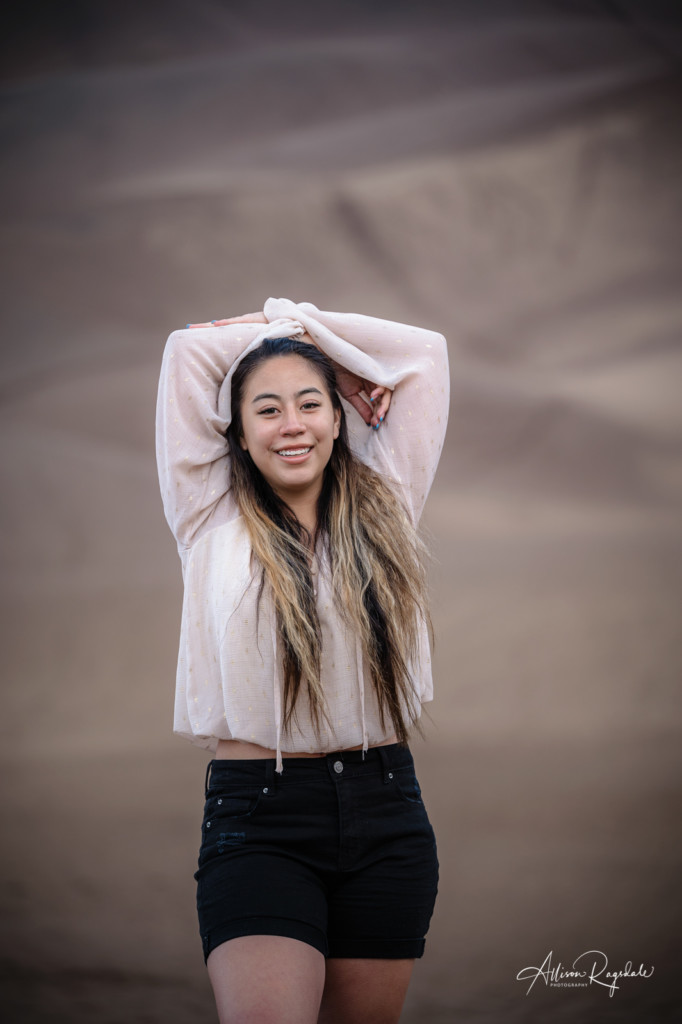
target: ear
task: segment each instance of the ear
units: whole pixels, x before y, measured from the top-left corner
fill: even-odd
[[[240,446],[243,450],[248,451],[247,445],[244,437],[242,433],[239,438],[239,442]]]
[[[333,437],[334,439],[338,438],[340,430],[341,413],[341,409],[335,409],[334,416],[334,420]]]

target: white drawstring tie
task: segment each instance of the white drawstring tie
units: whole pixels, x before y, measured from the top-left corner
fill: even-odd
[[[363,650],[360,638],[356,635],[356,654],[357,674],[360,698],[362,730],[362,758],[364,762],[364,755],[368,748],[368,736],[366,724],[365,705],[364,671],[363,666]]]
[[[283,770],[283,762],[281,748],[282,718],[282,695],[283,689],[281,668],[278,653],[276,615],[273,601],[273,606],[270,618],[273,656],[274,661],[273,680],[273,692],[276,732],[276,772],[281,774]]]

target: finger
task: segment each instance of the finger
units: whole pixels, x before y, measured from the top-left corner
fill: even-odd
[[[187,328],[207,327],[216,326],[224,326],[237,323],[267,323],[265,316],[262,312],[256,312],[228,318],[223,318],[201,323],[191,323],[187,324]]]
[[[197,328],[217,326],[223,326],[235,321],[233,319],[214,320],[206,322],[187,323],[186,328]]]
[[[371,425],[372,414],[371,407],[365,400],[361,398],[359,394],[355,393],[346,397],[346,400],[356,409],[363,419],[368,425]]]
[[[372,418],[371,425],[376,429],[378,429],[385,416],[390,404],[392,392],[388,388],[381,386],[377,386],[372,389],[370,393],[370,399],[372,403]]]
[[[379,415],[377,411],[379,401],[383,392],[383,387],[375,385],[368,381],[364,381],[364,391],[369,397],[371,412],[370,426],[376,428],[379,421],[378,417]]]
[[[263,312],[255,312],[229,318],[228,318],[220,323],[234,323],[249,322],[268,323]]]
[[[376,411],[380,421],[383,421],[390,406],[392,397],[392,393],[389,389],[385,389],[383,394],[378,402]]]
[[[239,323],[248,322],[249,318],[246,316],[240,316],[236,317],[226,318],[212,320],[208,326],[224,326]]]

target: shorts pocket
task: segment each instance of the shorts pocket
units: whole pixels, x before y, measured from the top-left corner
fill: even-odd
[[[258,808],[262,794],[262,787],[254,785],[246,785],[215,792],[206,799],[201,830],[201,844],[199,854],[199,868],[204,867],[212,861],[246,844],[246,829]]]
[[[413,767],[407,766],[403,768],[393,769],[393,779],[396,790],[403,800],[412,804],[423,804],[421,790]]]
[[[233,819],[250,817],[256,810],[263,792],[262,787],[252,784],[227,788],[208,796],[205,803],[202,830],[206,835],[216,828],[220,823]]]

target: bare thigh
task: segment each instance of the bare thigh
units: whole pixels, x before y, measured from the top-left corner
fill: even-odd
[[[414,965],[414,959],[371,959],[331,958],[326,961],[326,978],[318,1024],[398,1024]]]
[[[325,981],[325,959],[322,953],[309,944],[296,939],[275,935],[248,935],[232,939],[216,947],[208,957],[207,967],[215,998],[220,1024],[316,1024]]]

